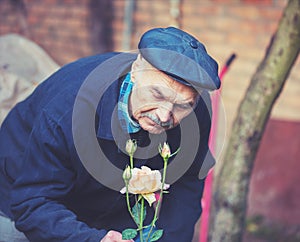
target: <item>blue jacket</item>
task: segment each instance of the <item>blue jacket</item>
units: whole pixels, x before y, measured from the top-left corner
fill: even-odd
[[[88,173],[79,158],[74,145],[72,131],[72,115],[74,102],[79,89],[85,79],[100,63],[118,54],[112,53],[84,58],[63,67],[38,86],[34,92],[25,100],[14,107],[3,123],[0,130],[0,209],[15,221],[18,229],[26,234],[30,241],[81,241],[100,241],[109,229],[120,231],[126,228],[136,228],[127,210],[124,195],[101,184]],[[171,185],[169,192],[164,198],[157,227],[165,230],[161,241],[168,242],[178,241],[183,242],[192,240],[194,226],[201,213],[201,199],[204,182],[197,177],[205,156],[208,151],[208,138],[210,130],[210,114],[202,98],[195,110],[201,135],[198,151],[192,164],[182,176]],[[122,170],[128,163],[128,157],[118,147],[112,138],[111,123],[111,117],[118,100],[120,86],[122,77],[109,87],[101,99],[96,112],[95,123],[95,130],[100,147],[111,162]],[[174,152],[180,145],[180,127],[167,131],[167,139]],[[162,162],[160,157],[157,155],[148,159],[141,159],[135,163],[157,169],[161,168]],[[131,137],[138,140],[139,146],[146,146],[149,141],[149,134],[142,130]],[[153,209],[148,206],[146,224],[152,218]],[[105,76],[99,76],[99,82],[105,79]]]

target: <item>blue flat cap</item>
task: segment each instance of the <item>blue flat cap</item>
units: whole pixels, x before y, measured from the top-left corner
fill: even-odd
[[[186,85],[194,87],[196,89],[205,89],[209,91],[215,90],[219,88],[221,84],[218,74],[218,65],[214,59],[208,54],[203,44],[199,42],[196,38],[185,32],[174,27],[170,27],[166,28],[158,28],[152,29],[144,33],[140,40],[138,47],[140,52],[144,58],[156,68],[166,73],[176,80]]]

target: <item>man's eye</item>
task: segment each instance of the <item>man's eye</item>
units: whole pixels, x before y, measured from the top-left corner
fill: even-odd
[[[163,99],[164,98],[161,92],[155,89],[153,90],[152,91],[152,95],[157,99]]]

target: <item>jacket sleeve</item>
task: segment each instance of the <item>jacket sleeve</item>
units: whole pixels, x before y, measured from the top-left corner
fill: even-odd
[[[74,181],[76,177],[76,173],[72,167],[68,151],[68,147],[64,138],[63,131],[44,111],[36,122],[31,134],[28,145],[25,151],[22,168],[22,171],[14,183],[11,196],[11,207],[17,229],[25,233],[29,240],[38,242],[45,241],[65,241],[79,242],[86,241],[95,241],[99,242],[106,234],[106,230],[98,230],[89,227],[84,223],[78,220],[73,212],[69,210],[60,202],[67,193],[72,189]]]
[[[205,178],[199,179],[199,173],[202,165],[209,152],[208,143],[211,124],[211,109],[209,96],[206,96],[206,100],[202,100],[198,108],[195,112],[198,118],[199,125],[201,136],[197,155],[191,166],[185,174],[178,180],[170,186],[169,193],[165,194],[163,200],[160,215],[158,222],[158,228],[164,228],[164,234],[161,241],[168,242],[177,241],[184,242],[188,242],[192,241],[194,231],[194,227],[202,212],[201,201],[205,182]]]

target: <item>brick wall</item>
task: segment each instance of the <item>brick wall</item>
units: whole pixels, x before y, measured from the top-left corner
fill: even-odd
[[[34,0],[28,1],[16,1],[2,0],[0,3],[0,35],[11,33],[18,33],[27,37],[43,47],[46,51],[58,64],[62,65],[84,56],[90,55],[96,52],[100,52],[112,50],[111,39],[112,28],[110,24],[111,20],[110,14],[111,10],[111,5],[109,0],[99,1],[95,0],[69,1],[53,1],[49,0],[43,1]]]

